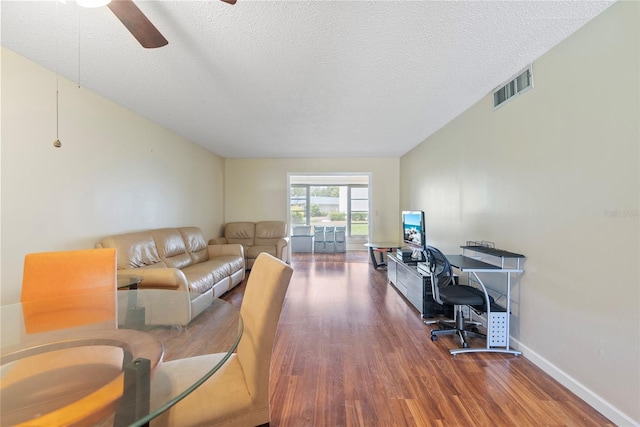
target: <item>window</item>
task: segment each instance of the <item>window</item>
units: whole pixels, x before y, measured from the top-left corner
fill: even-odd
[[[348,186],[349,194],[348,198],[349,202],[349,209],[348,214],[349,220],[347,225],[348,235],[351,236],[361,236],[368,237],[369,231],[369,203],[368,186],[354,186]]]

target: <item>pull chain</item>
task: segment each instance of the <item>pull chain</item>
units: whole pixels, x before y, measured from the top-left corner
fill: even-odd
[[[59,139],[59,101],[58,80],[58,76],[56,76],[56,139],[53,143],[54,147],[59,148],[62,146],[61,142]]]
[[[56,39],[56,106],[55,104],[56,112],[56,138],[53,144],[54,147],[59,148],[62,146],[61,142],[59,139],[59,75],[58,71],[59,51],[59,22],[60,18],[59,9],[59,2],[56,2],[56,26],[57,24]]]

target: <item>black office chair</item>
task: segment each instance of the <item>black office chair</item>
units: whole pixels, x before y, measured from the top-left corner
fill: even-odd
[[[439,335],[458,334],[463,348],[468,348],[466,337],[473,336],[487,339],[485,334],[479,333],[476,322],[471,322],[464,319],[462,307],[469,306],[479,312],[486,312],[486,306],[485,295],[483,291],[474,287],[465,285],[456,285],[454,281],[453,269],[445,256],[436,248],[427,245],[425,252],[431,275],[431,280],[433,299],[440,304],[447,304],[454,305],[454,320],[441,320],[437,322],[441,329],[431,331],[431,341],[436,341]],[[489,296],[490,304],[494,302],[493,298]]]

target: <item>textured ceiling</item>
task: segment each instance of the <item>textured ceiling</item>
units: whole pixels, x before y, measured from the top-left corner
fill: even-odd
[[[2,45],[222,156],[230,158],[333,157],[400,157],[609,6],[613,1],[243,1],[232,6],[220,1],[137,1],[139,7],[169,41],[169,46],[151,50],[143,49],[107,8],[85,9],[68,0],[64,2],[48,1],[1,1]]]

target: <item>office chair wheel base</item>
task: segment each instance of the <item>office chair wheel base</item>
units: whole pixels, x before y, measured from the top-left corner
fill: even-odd
[[[434,342],[438,340],[438,339],[437,335],[431,335],[431,341],[435,341]]]

